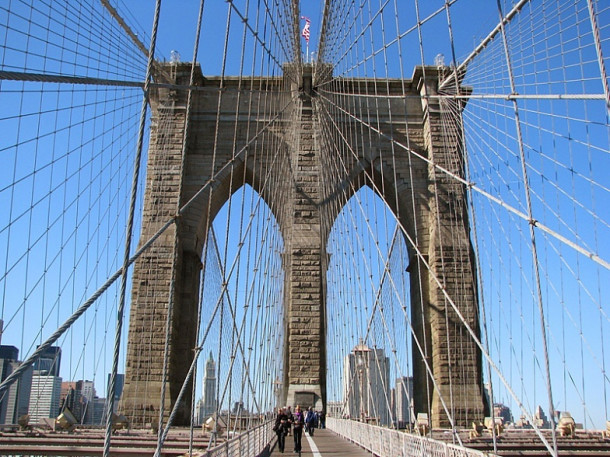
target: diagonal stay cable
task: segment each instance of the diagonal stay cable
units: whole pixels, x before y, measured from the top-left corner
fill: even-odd
[[[532,424],[536,432],[549,451],[552,451],[553,447],[550,445],[540,429],[535,423],[532,416],[527,410],[510,385],[476,334],[468,323],[440,280],[431,268],[425,256],[416,244],[400,221],[396,221],[405,236],[416,253],[419,259],[428,271],[431,277],[438,287],[470,335],[472,339],[479,348],[482,354],[487,360],[496,373],[525,416]],[[373,184],[377,193],[380,190]]]
[[[319,96],[351,118],[365,126],[382,137],[392,142],[397,146],[432,166],[436,169],[442,172],[492,201],[512,213],[548,234],[577,251],[608,270],[610,270],[610,261],[604,259],[595,253],[585,249],[552,229],[536,220],[531,220],[526,214],[509,204],[479,187],[475,183],[470,182],[441,166],[437,164],[432,160],[402,144],[380,130],[337,105],[330,99],[319,93]]]
[[[290,100],[275,117],[270,120],[239,150],[237,154],[224,164],[211,178],[206,181],[190,200],[183,205],[177,215],[171,217],[160,227],[158,231],[149,238],[129,259],[123,267],[118,270],[71,315],[47,340],[40,344],[36,351],[29,357],[12,373],[0,384],[0,396],[11,385],[39,358],[42,353],[56,342],[61,336],[121,275],[123,271],[133,264],[172,224],[176,223],[177,219],[200,197],[214,184],[218,182],[216,178],[241,158],[244,153],[250,146],[254,142],[281,116],[289,105],[294,101]]]

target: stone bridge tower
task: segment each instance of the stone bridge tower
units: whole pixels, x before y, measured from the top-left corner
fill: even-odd
[[[321,134],[320,119],[324,114],[314,88],[323,73],[310,65],[285,67],[285,78],[204,78],[199,71],[196,79],[184,168],[182,164],[182,142],[188,92],[177,88],[189,86],[190,64],[165,64],[169,84],[156,86],[150,97],[152,119],[141,243],[147,240],[175,214],[178,201],[181,206],[198,195],[170,229],[136,262],[133,278],[125,384],[120,406],[133,423],[155,422],[159,415],[166,323],[170,293],[173,297],[166,406],[166,416],[174,405],[193,356],[202,251],[210,222],[238,187],[233,182],[249,183],[262,197],[275,215],[284,239],[285,303],[284,391],[286,403],[322,408],[326,401],[325,306],[326,244],[331,224],[345,201],[332,201],[345,192],[324,194],[322,183],[324,155],[333,150],[330,138]],[[350,151],[359,151],[357,160],[345,156],[349,169],[330,186],[357,190],[356,182],[378,189],[383,180],[386,197],[404,230],[410,254],[412,321],[421,350],[414,350],[415,411],[431,413],[433,427],[449,425],[441,399],[453,399],[450,412],[462,426],[483,415],[481,354],[448,301],[449,296],[474,331],[478,332],[477,292],[463,185],[439,171],[438,166],[458,176],[464,175],[458,124],[446,122],[436,95],[439,69],[430,66],[424,82],[423,69],[417,68],[411,81],[385,80],[379,93],[396,96],[389,99],[380,95],[379,134],[374,144],[362,138],[352,140]],[[252,129],[259,130],[277,115],[259,139],[274,145],[274,153],[246,159]],[[374,80],[346,81],[341,90],[351,94],[368,91]],[[190,399],[186,399],[175,421],[186,424],[190,416]],[[270,196],[263,179],[272,179],[272,187],[282,189]],[[397,150],[389,137],[409,146],[409,150]],[[176,238],[178,257],[174,266],[173,255]],[[365,169],[373,179],[362,180]],[[389,162],[390,150],[398,160]]]

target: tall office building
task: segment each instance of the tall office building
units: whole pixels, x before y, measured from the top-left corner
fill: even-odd
[[[45,372],[44,374],[52,376],[59,377],[60,373],[61,351],[61,347],[53,346],[46,349],[34,363],[33,367],[34,371],[38,371],[41,375]]]
[[[92,424],[92,407],[91,403],[95,396],[95,390],[93,381],[80,380],[76,382],[74,393],[74,405],[72,411],[76,419],[82,424]]]
[[[14,424],[18,422],[19,417],[28,413],[29,401],[33,371],[31,367],[24,372],[22,376],[13,383],[0,403],[0,423],[9,424]],[[3,346],[0,346],[0,370],[1,380],[3,381],[14,371],[20,366],[22,362],[18,361],[18,349],[13,346]]]
[[[60,399],[62,379],[58,376],[48,375],[46,371],[35,371],[32,378],[29,406],[30,423],[34,424],[42,422],[42,418],[56,418],[59,414]]]
[[[394,414],[397,428],[406,428],[410,422],[414,422],[415,418],[412,417],[413,411],[413,377],[401,377],[396,379],[395,392],[395,409]]]
[[[115,384],[115,402],[119,401],[122,394],[123,389],[125,380],[125,375],[120,373],[116,373]],[[108,390],[110,387],[111,380],[112,374],[108,373],[107,378],[107,382]]]
[[[89,424],[96,425],[104,425],[105,415],[104,417],[106,405],[106,398],[94,397],[89,406]]]
[[[384,354],[383,349],[372,349],[361,342],[344,359],[344,401],[346,405],[346,412],[350,418],[362,420],[369,419],[377,420],[382,425],[390,425],[390,408],[391,398],[389,382],[389,359]]]
[[[199,421],[203,422],[216,411],[217,402],[216,395],[216,364],[212,357],[212,353],[210,352],[209,358],[206,362],[203,383],[203,399],[198,403]]]

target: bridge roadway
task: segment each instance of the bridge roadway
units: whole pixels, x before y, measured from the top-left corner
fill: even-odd
[[[313,438],[303,432],[302,441],[302,448],[301,457],[342,457],[346,456],[355,457],[371,457],[372,454],[359,446],[341,437],[335,433],[327,429],[316,429]],[[270,456],[276,457],[286,455],[297,455],[293,452],[294,444],[293,436],[291,435],[286,437],[285,453],[280,453],[277,444],[277,440],[273,440]]]

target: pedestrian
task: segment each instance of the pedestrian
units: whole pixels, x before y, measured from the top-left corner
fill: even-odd
[[[285,438],[288,432],[289,422],[289,418],[283,408],[279,408],[276,418],[275,424],[273,428],[277,436],[278,440],[278,446],[280,453],[284,453],[285,443]]]
[[[285,412],[289,419],[288,428],[288,435],[290,436],[292,433],[292,422],[291,424],[292,419],[292,415],[291,406],[286,406],[285,408]]]
[[[325,424],[326,414],[324,410],[322,410],[319,415],[319,425],[321,429],[325,429]]]
[[[295,411],[292,417],[292,424],[294,440],[294,453],[301,453],[301,442],[302,434],[304,423],[304,419],[303,414],[299,405],[295,406]]]
[[[311,409],[313,408],[309,407],[306,414],[305,419],[306,430],[309,435],[312,436],[314,435],[314,431],[316,424],[316,413]]]

